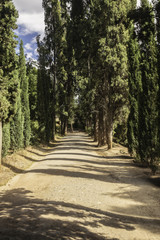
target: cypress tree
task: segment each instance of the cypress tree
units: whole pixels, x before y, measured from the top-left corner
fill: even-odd
[[[17,16],[18,18],[18,13],[15,8],[11,0],[2,0],[0,3],[0,37],[1,35],[0,42],[0,51],[1,55],[0,60],[0,161],[1,159],[2,137],[2,123],[5,124],[5,122],[9,121],[13,115],[16,110],[15,106],[17,94],[18,79],[14,76],[17,76],[15,72],[17,61],[15,50],[16,44],[17,44],[13,30],[17,28],[16,24]],[[7,153],[9,146],[9,140],[7,143],[5,137],[3,139],[3,146],[7,146],[4,152]],[[8,131],[9,127],[4,126],[3,131],[4,136],[10,136]]]
[[[16,107],[16,111],[14,116],[12,120],[11,119],[10,128],[10,132],[11,148],[12,150],[16,150],[23,147],[24,146],[23,142],[24,138],[23,133],[23,129],[24,119],[22,113],[21,97],[20,80],[19,81],[17,88],[17,96]],[[17,73],[17,78],[19,78],[18,74],[18,70]]]
[[[158,156],[158,114],[157,103],[158,89],[158,83],[157,60],[157,51],[155,39],[155,29],[153,8],[150,3],[146,0],[141,0],[141,13],[139,25],[140,29],[139,35],[141,46],[140,44],[141,50],[141,61],[142,83],[142,93],[140,97],[139,120],[139,130],[141,138],[139,144],[139,153],[141,161],[145,164],[147,164],[152,170],[154,174],[157,168]]]
[[[129,93],[130,113],[128,119],[128,130],[127,134],[128,138],[128,149],[131,155],[135,156],[136,157],[138,156],[139,146],[139,97],[142,90],[141,76],[140,65],[140,52],[138,40],[135,32],[134,25],[131,21],[130,26],[130,37],[128,46],[129,74],[128,78],[129,84]]]
[[[158,65],[158,83],[159,87],[158,94],[158,136],[159,150],[160,148],[160,1],[158,0],[156,0],[154,5],[155,7],[156,24],[156,31],[157,41],[157,45],[158,55],[157,53],[158,61],[157,59]],[[160,151],[159,153],[159,158],[160,156]]]
[[[3,124],[3,128],[2,132],[3,136],[2,149],[2,156],[4,157],[8,154],[8,150],[9,150],[11,142],[10,131],[10,122],[6,122]]]
[[[29,100],[30,116],[31,121],[33,121],[37,120],[37,71],[38,73],[37,68],[34,61],[29,61],[27,64],[27,69],[28,85]]]
[[[45,33],[44,44],[46,49],[45,54],[44,52],[47,61],[46,62],[48,69],[48,76],[49,76],[52,88],[50,90],[52,98],[52,114],[53,114],[52,118],[53,128],[52,126],[53,132],[53,141],[55,137],[55,132],[56,126],[55,122],[56,118],[56,114],[58,114],[60,118],[61,122],[61,133],[64,134],[67,132],[68,119],[69,103],[67,95],[68,88],[68,84],[67,82],[68,78],[67,67],[67,54],[66,29],[68,18],[66,7],[66,2],[61,3],[61,2],[57,0],[49,1],[44,0],[43,5],[45,13]]]
[[[27,63],[27,74],[29,86],[28,85],[29,103],[30,113],[31,131],[31,140],[30,140],[32,144],[36,142],[38,139],[38,129],[39,127],[38,122],[37,105],[37,79],[38,71],[36,67],[36,63],[31,60]]]
[[[39,125],[39,137],[47,143],[49,143],[50,140],[52,135],[51,133],[53,128],[53,124],[52,120],[53,118],[53,114],[52,103],[53,105],[52,98],[52,85],[49,72],[49,68],[47,71],[46,66],[47,66],[46,59],[47,54],[46,51],[47,51],[45,46],[43,42],[40,42],[39,36],[37,39],[38,46],[39,60],[38,58],[39,66],[38,72],[37,87],[37,114]]]
[[[45,54],[48,60],[47,63],[49,70],[49,74],[50,80],[52,83],[52,87],[51,91],[52,97],[52,123],[53,127],[52,128],[52,132],[53,140],[55,139],[56,123],[56,115],[57,91],[57,73],[58,69],[57,68],[58,55],[59,47],[61,50],[60,42],[62,35],[61,14],[61,8],[60,1],[56,0],[52,0],[46,1],[48,0],[43,0],[43,6],[45,13],[45,39],[44,39],[46,50]]]
[[[21,40],[20,44],[20,48],[19,65],[19,74],[21,93],[21,98],[22,114],[23,130],[23,134],[24,138],[23,141],[24,147],[27,147],[29,145],[30,141],[31,132],[30,123],[30,113],[29,104],[28,87],[28,79],[26,75],[26,64],[22,40]]]
[[[130,1],[124,0],[120,2],[114,1],[107,2],[95,1],[95,5],[97,8],[96,14],[98,15],[97,28],[99,38],[98,41],[99,42],[98,53],[99,76],[101,80],[99,84],[99,96],[101,97],[100,106],[101,111],[100,116],[101,122],[99,123],[99,127],[105,125],[105,130],[103,126],[101,131],[100,129],[99,134],[103,131],[101,139],[105,142],[105,137],[109,148],[113,148],[112,147],[113,123],[117,117],[121,114],[121,110],[127,100],[128,92],[128,81],[127,77],[128,71],[127,44],[128,38],[128,32],[125,25],[126,20],[128,11],[130,7]]]

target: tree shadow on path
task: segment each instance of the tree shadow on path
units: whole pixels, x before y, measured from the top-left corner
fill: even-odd
[[[0,217],[0,239],[33,239],[38,239],[42,240],[49,239],[62,239],[67,240],[71,239],[84,240],[119,240],[116,238],[108,238],[96,232],[100,225],[108,226],[116,228],[125,229],[128,231],[134,230],[134,228],[131,224],[133,219],[127,219],[127,217],[122,217],[111,213],[74,204],[62,202],[52,201],[47,201],[39,199],[33,197],[33,192],[20,188],[18,189],[10,190],[5,192],[0,195],[0,200],[1,204],[0,209],[1,216]]]

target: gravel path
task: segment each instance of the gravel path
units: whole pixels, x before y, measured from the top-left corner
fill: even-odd
[[[0,188],[0,239],[7,240],[30,240],[34,239],[39,240],[53,239],[60,240],[104,240],[160,240],[160,189],[149,182],[145,170],[135,167],[124,149],[116,147],[112,150],[104,152],[104,148],[96,148],[95,144],[88,136],[83,133],[74,133],[69,135],[58,141],[57,145],[47,153],[38,163],[34,163],[31,168],[13,178],[6,186]]]

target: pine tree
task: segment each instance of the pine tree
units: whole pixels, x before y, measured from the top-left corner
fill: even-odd
[[[0,159],[1,159],[2,137],[2,122],[3,124],[7,121],[9,121],[16,110],[15,106],[17,93],[18,80],[15,76],[15,72],[17,61],[15,50],[16,45],[15,36],[13,30],[16,29],[16,20],[18,16],[18,13],[15,8],[12,1],[10,0],[2,0],[0,3],[0,37],[1,35],[0,42],[0,51],[1,55],[0,60]],[[5,142],[5,138],[3,138],[3,146],[9,144]],[[6,128],[4,128],[3,130],[4,136]],[[9,133],[7,129],[6,135]],[[6,152],[9,150],[7,149],[4,151]]]

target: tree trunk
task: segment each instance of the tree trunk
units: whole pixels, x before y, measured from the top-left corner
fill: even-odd
[[[102,108],[99,110],[99,120],[98,135],[98,146],[103,146],[104,144],[104,112]]]
[[[113,124],[112,115],[111,117],[109,113],[108,116],[106,120],[107,121],[106,132],[107,139],[108,149],[112,149],[112,145],[113,131]]]
[[[2,121],[0,121],[0,165],[1,167],[2,155]]]
[[[94,115],[94,141],[97,142],[98,140],[98,115],[97,111]]]
[[[86,130],[87,132],[89,127],[88,120],[86,120],[86,121]]]
[[[73,129],[73,123],[71,122],[70,126],[71,124],[71,132],[72,134],[74,130]]]
[[[64,124],[64,135],[67,135],[68,127],[68,121],[67,117],[65,117]]]
[[[55,141],[56,127],[56,122],[55,111],[54,109],[53,118],[53,132],[52,130],[53,137],[53,141]]]

